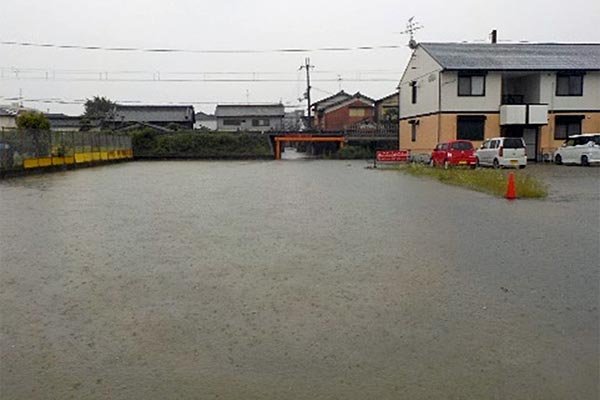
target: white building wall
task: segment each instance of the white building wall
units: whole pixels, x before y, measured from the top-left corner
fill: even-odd
[[[400,83],[400,119],[431,113],[439,111],[439,84],[438,80],[441,69],[440,65],[425,51],[421,47],[417,47],[410,59]],[[412,89],[410,85],[412,81],[417,81],[417,100],[416,104],[412,104]]]
[[[215,119],[213,120],[197,120],[194,124],[194,129],[199,129],[204,128],[213,131],[217,130],[217,120]]]
[[[589,72],[585,74],[584,81],[583,96],[556,96],[556,73],[552,72],[542,73],[541,80],[541,85],[540,102],[549,104],[550,111],[567,111],[571,110],[576,111],[584,110],[591,111],[600,111],[600,72]]]
[[[6,116],[2,115],[4,116],[0,116],[0,129],[12,129],[16,128],[16,120],[15,116]]]
[[[485,86],[485,96],[458,96],[458,72],[448,71],[441,74],[442,111],[447,112],[498,112],[501,104],[502,88],[502,77],[501,73],[495,72],[490,72],[486,75]]]
[[[255,117],[257,118],[249,117],[230,117],[226,118],[218,117],[217,120],[217,131],[232,132],[240,131],[243,132],[267,132],[273,130],[281,130],[283,123],[283,118],[280,117],[276,118],[269,118],[269,126],[253,126],[252,121],[254,119],[266,119],[269,117]],[[241,120],[240,125],[225,125],[224,122],[225,119],[230,120]]]

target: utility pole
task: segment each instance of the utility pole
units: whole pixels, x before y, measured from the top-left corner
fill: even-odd
[[[308,105],[307,104],[308,128],[309,130],[312,129],[311,103],[311,99],[310,94],[311,90],[310,77],[310,69],[314,68],[314,66],[310,64],[310,58],[306,57],[308,58],[305,58],[305,65],[301,66],[299,70],[306,69],[307,90],[306,91],[305,98],[307,99]]]

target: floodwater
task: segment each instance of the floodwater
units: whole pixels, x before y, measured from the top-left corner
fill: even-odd
[[[300,152],[295,148],[291,147],[284,147],[281,156],[282,160],[296,160],[312,158],[308,153]]]
[[[187,162],[138,162],[0,181],[0,394],[2,399],[402,399],[597,399],[599,394],[599,272],[600,202],[598,173],[573,169],[563,169],[548,200],[511,202],[395,172],[365,169],[366,163],[341,161]],[[566,171],[576,174],[584,196],[560,192],[573,189]]]

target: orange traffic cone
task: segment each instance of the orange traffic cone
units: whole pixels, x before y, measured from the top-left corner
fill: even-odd
[[[508,182],[506,194],[506,199],[511,200],[513,200],[517,198],[515,183],[515,177],[513,172],[510,172],[508,176]]]

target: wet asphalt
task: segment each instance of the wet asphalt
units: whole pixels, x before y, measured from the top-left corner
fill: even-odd
[[[393,171],[367,170],[365,162],[313,161],[266,162],[138,162],[0,181],[0,398],[5,399],[197,399],[599,399],[600,168],[529,166],[524,172],[543,178],[551,186],[548,200],[509,201]]]

